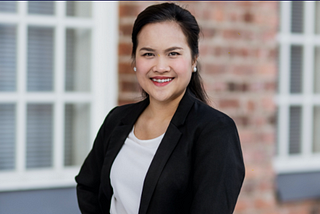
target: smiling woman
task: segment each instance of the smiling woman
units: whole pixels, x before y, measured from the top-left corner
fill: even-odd
[[[136,75],[139,83],[150,100],[150,104],[142,114],[135,125],[135,133],[138,138],[144,139],[153,138],[165,132],[172,117],[175,112],[180,101],[185,92],[188,85],[191,79],[193,69],[196,65],[196,58],[192,60],[192,54],[187,42],[187,40],[178,23],[171,21],[166,21],[162,22],[149,24],[143,27],[139,33],[137,38],[139,42],[137,48],[134,63],[136,66]],[[157,129],[153,128],[157,125]]]
[[[177,22],[167,21],[165,22],[155,23],[149,24],[143,27],[138,36],[138,41],[137,52],[135,60],[137,78],[140,85],[149,96],[150,100],[154,101],[165,102],[176,102],[176,105],[180,101],[190,81],[192,72],[192,67],[195,67],[195,60],[192,59],[191,55],[191,51],[188,46],[186,38]]]
[[[100,129],[91,151],[86,159],[76,180],[78,184],[77,191],[79,206],[83,213],[140,214],[171,214],[206,213],[229,214],[233,212],[244,178],[244,166],[239,139],[236,127],[232,119],[223,113],[207,105],[206,96],[197,67],[199,27],[195,19],[190,12],[173,3],[164,3],[148,7],[138,15],[133,27],[132,38],[133,45],[132,54],[134,70],[145,97],[143,101],[114,108],[108,115]]]

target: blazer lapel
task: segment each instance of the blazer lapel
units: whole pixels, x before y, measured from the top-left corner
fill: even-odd
[[[119,124],[115,127],[111,134],[109,142],[107,148],[106,147],[105,160],[104,164],[105,166],[105,172],[109,177],[110,173],[111,167],[116,157],[124,143],[127,137],[132,129],[133,126],[140,115],[148,105],[149,103],[149,99],[145,99],[145,100],[133,105],[128,112],[124,112],[123,117],[118,119],[120,119],[121,120]],[[106,183],[107,187],[111,188],[111,185],[109,181]],[[109,195],[110,199],[111,197],[112,192],[108,191]]]
[[[119,151],[124,143],[132,128],[136,121],[139,117],[140,115],[148,105],[149,103],[149,99],[146,99],[134,105],[128,112],[124,112],[124,114],[122,118],[118,118],[121,120],[118,126],[115,127],[110,137],[110,140],[107,149],[106,155],[111,159],[108,160],[112,160],[111,164],[117,155]]]
[[[139,214],[146,214],[154,191],[161,173],[171,154],[179,141],[181,134],[179,128],[184,122],[192,106],[193,106],[194,100],[191,93],[187,90],[185,94],[180,102],[178,107],[174,115],[164,136],[152,161],[145,178],[141,199],[139,211]]]
[[[120,150],[124,143],[132,128],[130,125],[124,124],[123,124],[116,126],[112,133],[106,153],[106,157],[105,157],[108,161],[108,169],[110,170],[111,167],[113,162]]]

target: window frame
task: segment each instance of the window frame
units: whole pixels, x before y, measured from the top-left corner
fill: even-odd
[[[277,95],[275,97],[275,102],[278,107],[277,148],[277,154],[273,162],[276,173],[290,173],[301,172],[320,171],[320,153],[316,154],[312,153],[313,135],[313,112],[315,106],[320,106],[320,94],[314,93],[314,83],[313,79],[315,46],[320,47],[320,34],[315,35],[315,2],[304,2],[304,29],[303,33],[291,33],[291,2],[280,2],[280,23],[281,27],[277,36],[277,41],[279,45],[279,87]],[[302,88],[302,92],[297,94],[290,94],[290,49],[292,45],[298,45],[303,47]],[[291,106],[301,106],[302,110],[301,139],[301,154],[289,154],[289,115]]]
[[[64,105],[67,102],[78,103],[90,103],[90,120],[89,128],[90,142],[88,148],[89,152],[96,134],[106,115],[113,107],[117,105],[118,89],[118,69],[117,65],[118,39],[118,2],[92,2],[92,18],[75,18],[66,16],[66,2],[55,2],[55,15],[51,16],[43,15],[31,15],[27,14],[27,9],[28,2],[17,2],[17,9],[16,13],[0,13],[0,24],[15,24],[17,28],[17,87],[15,92],[0,92],[0,103],[16,103],[16,140],[15,169],[8,171],[0,171],[0,191],[9,191],[31,189],[63,187],[75,186],[74,178],[81,167],[77,166],[64,167]],[[26,83],[27,39],[27,29],[29,25],[36,26],[49,26],[54,27],[54,39],[55,43],[54,62],[54,84],[53,91],[49,92],[27,92]],[[53,103],[54,132],[53,130],[53,166],[50,168],[38,169],[26,169],[25,163],[26,157],[26,110],[27,103]],[[64,92],[64,85],[65,55],[65,31],[67,27],[74,28],[82,28],[91,29],[91,87],[90,92]]]

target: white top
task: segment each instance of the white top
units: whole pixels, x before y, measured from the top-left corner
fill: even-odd
[[[111,184],[113,188],[113,195],[111,200],[110,213],[113,214],[137,214],[139,210],[141,196],[144,180],[149,167],[159,145],[164,135],[164,134],[156,138],[148,140],[141,140],[137,138],[134,134],[134,128],[133,128],[126,140],[120,151],[114,161],[111,168],[110,174]]]

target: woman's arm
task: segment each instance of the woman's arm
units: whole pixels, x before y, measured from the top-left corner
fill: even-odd
[[[233,120],[228,117],[222,119],[219,123],[210,122],[205,125],[194,147],[194,168],[193,185],[194,199],[192,204],[190,213],[197,214],[201,213],[222,214],[232,214],[242,185],[244,178],[245,171],[240,143],[237,130]]]
[[[113,109],[107,116],[98,133],[94,142],[93,147],[84,162],[79,173],[76,177],[77,187],[77,192],[78,204],[82,214],[98,214],[102,213],[98,198],[99,192],[100,180],[101,174],[101,170],[105,154],[105,150],[108,136],[108,131],[112,130],[111,123],[107,121],[110,120],[110,116],[114,109]]]

